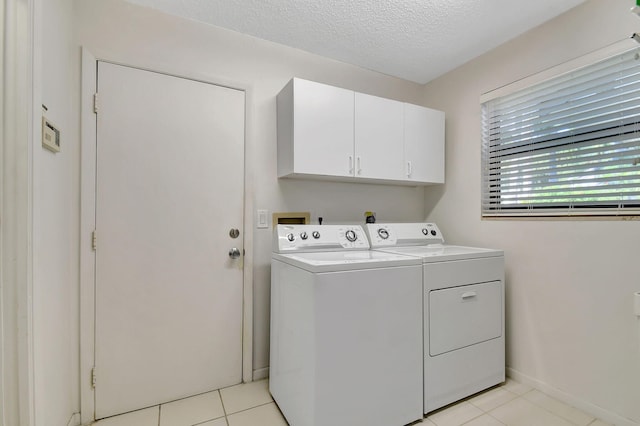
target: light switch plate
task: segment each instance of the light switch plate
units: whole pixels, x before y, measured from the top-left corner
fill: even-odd
[[[266,210],[257,210],[257,228],[262,229],[268,228],[269,227],[268,220],[268,211]]]
[[[55,153],[60,152],[60,132],[56,126],[50,121],[46,117],[42,116],[42,146]]]

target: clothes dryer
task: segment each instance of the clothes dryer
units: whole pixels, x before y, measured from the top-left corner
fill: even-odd
[[[271,304],[270,393],[291,426],[401,426],[422,418],[422,268],[420,259],[396,254],[371,251],[362,226],[315,225],[277,225],[274,237],[274,251],[272,259]]]
[[[424,311],[423,321],[424,365],[424,413],[429,412],[505,381],[504,296],[504,253],[500,250],[450,245],[444,244],[443,235],[434,223],[377,223],[365,225],[372,249],[387,253],[414,256],[422,260],[423,301]]]

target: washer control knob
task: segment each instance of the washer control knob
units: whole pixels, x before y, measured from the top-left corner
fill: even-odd
[[[293,233],[289,233],[286,237],[288,241],[293,242],[295,239],[295,237]]]
[[[387,239],[389,238],[389,233],[386,229],[382,228],[378,229],[378,234],[381,238],[386,240]]]
[[[301,239],[303,240],[307,240],[308,238],[308,234],[306,232],[302,232],[300,235]]]
[[[425,236],[428,235],[429,232],[428,229],[424,228],[423,227],[422,232]]]
[[[320,237],[320,233],[318,231],[314,231],[313,230],[312,235],[314,239],[319,239]]]
[[[434,230],[431,230],[431,234],[432,236],[436,236],[437,234],[438,233]]]
[[[354,230],[347,230],[345,234],[345,236],[349,242],[354,242],[357,240],[357,236]]]

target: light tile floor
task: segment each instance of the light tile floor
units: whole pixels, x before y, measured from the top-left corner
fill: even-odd
[[[269,393],[267,379],[246,384],[242,384],[99,421],[93,424],[97,426],[288,426]],[[412,425],[445,426],[607,426],[607,424],[580,410],[566,404],[526,385],[508,379],[503,385],[495,387],[429,414],[425,419]]]
[[[595,417],[532,388],[508,378],[505,383],[470,397],[429,414],[419,425],[425,424],[431,426],[499,426],[503,425],[518,426],[611,426]]]

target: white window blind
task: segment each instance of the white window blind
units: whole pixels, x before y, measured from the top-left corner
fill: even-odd
[[[482,215],[511,215],[640,214],[640,47],[627,51],[503,96],[494,98],[482,103]]]

